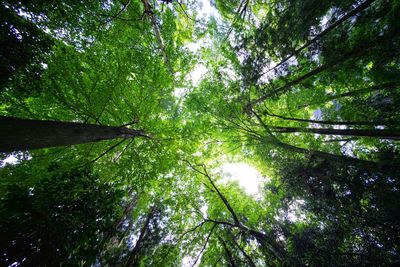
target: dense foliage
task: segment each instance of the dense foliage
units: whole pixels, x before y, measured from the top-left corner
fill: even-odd
[[[1,163],[0,176],[0,266],[322,266],[395,265],[400,262],[400,168],[400,22],[400,0],[330,1],[302,0],[216,0],[211,5],[206,1],[160,1],[138,0],[114,1],[6,1],[0,3],[0,138]],[[264,178],[257,195],[250,194],[236,181],[230,180],[221,168],[227,162],[246,163],[257,169]],[[74,138],[68,146],[37,145],[49,136],[34,125],[38,120],[53,121],[66,132],[74,125],[80,129],[63,141]],[[45,147],[24,151],[10,151],[1,145],[19,138],[21,129],[31,135],[33,147]],[[102,136],[102,130],[88,142],[86,137],[92,124],[123,133],[113,136]],[[141,135],[126,135],[136,129]]]

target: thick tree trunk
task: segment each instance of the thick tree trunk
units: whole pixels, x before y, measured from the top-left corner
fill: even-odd
[[[135,130],[121,127],[101,126],[97,125],[71,122],[48,121],[40,120],[30,120],[11,117],[0,117],[0,152],[9,152],[19,150],[26,150],[51,147],[71,145],[120,138],[133,138],[138,136],[142,136],[146,137],[143,130]]]

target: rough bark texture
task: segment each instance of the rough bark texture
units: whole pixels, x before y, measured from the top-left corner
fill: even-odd
[[[0,117],[0,152],[8,152],[20,150],[26,150],[51,147],[79,144],[104,140],[108,140],[118,138],[131,138],[139,136],[146,136],[143,130],[135,130],[121,127],[101,126],[97,125],[71,122],[48,121],[40,120],[30,120],[11,117]]]

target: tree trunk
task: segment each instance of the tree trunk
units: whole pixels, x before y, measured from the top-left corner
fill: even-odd
[[[343,155],[339,155],[333,154],[326,152],[317,150],[313,150],[299,147],[285,143],[281,142],[275,142],[274,144],[277,146],[289,151],[302,154],[311,158],[315,156],[318,157],[328,160],[354,164],[372,167],[376,168],[375,167],[379,164],[377,163],[372,161],[355,158]]]
[[[333,23],[327,28],[321,32],[316,36],[310,40],[307,41],[304,45],[297,49],[290,55],[286,57],[279,63],[275,66],[263,73],[262,75],[266,74],[275,69],[276,69],[287,61],[294,56],[298,55],[302,50],[308,47],[312,44],[319,40],[324,36],[348,19],[354,16],[358,13],[362,11],[371,5],[375,0],[366,0],[365,2],[361,4]]]
[[[328,62],[318,67],[303,75],[292,80],[277,88],[273,89],[256,99],[251,101],[247,105],[245,109],[250,111],[254,106],[263,102],[269,98],[275,97],[287,92],[291,91],[293,86],[299,84],[308,79],[326,70],[334,67],[349,60],[358,58],[363,55],[369,51],[377,45],[382,45],[392,40],[393,36],[399,33],[399,28],[395,28],[395,29],[391,31],[384,35],[378,37],[368,42],[363,43],[359,46],[355,47],[348,52],[340,56],[334,61]]]
[[[142,247],[143,240],[144,240],[150,224],[150,222],[153,216],[155,209],[154,205],[147,215],[146,219],[140,231],[139,237],[134,247],[130,253],[129,252],[129,257],[127,263],[126,261],[125,267],[131,267],[136,265],[136,262],[139,255],[138,254],[140,250]]]
[[[272,132],[289,133],[312,133],[324,135],[334,135],[345,136],[368,137],[374,137],[384,139],[389,139],[396,140],[400,139],[400,130],[382,129],[343,129],[321,128],[312,128],[290,127],[270,127]]]
[[[373,121],[342,121],[318,120],[304,119],[288,117],[283,116],[266,112],[265,114],[269,116],[276,117],[285,120],[295,121],[302,122],[317,124],[328,125],[345,125],[349,126],[360,125],[369,126],[388,125],[395,125],[398,123],[394,121],[393,121],[371,122]]]
[[[71,122],[48,121],[40,120],[30,120],[11,117],[4,117],[0,116],[0,152],[10,152],[18,150],[26,150],[71,145],[120,138],[133,138],[139,136],[147,137],[142,130],[135,130],[121,127],[101,126],[97,125]]]
[[[149,17],[153,27],[154,34],[156,38],[163,57],[164,61],[166,67],[172,76],[174,74],[167,55],[165,47],[163,43],[162,39],[157,22],[152,8],[148,1],[149,0],[142,0],[144,6],[145,12]]]
[[[221,237],[218,237],[218,238],[222,244],[224,248],[226,256],[226,258],[228,259],[229,265],[227,266],[234,267],[236,266],[236,264],[234,260],[233,256],[226,243]]]
[[[321,101],[317,102],[313,102],[299,106],[297,107],[300,108],[304,108],[312,105],[321,104],[334,100],[347,97],[352,97],[361,95],[373,92],[378,91],[394,88],[398,87],[400,85],[399,82],[390,82],[382,84],[381,84],[348,92],[334,95],[336,94],[329,94],[322,97]]]

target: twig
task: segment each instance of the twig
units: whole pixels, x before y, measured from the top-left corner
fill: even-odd
[[[113,16],[104,22],[104,25],[107,24],[116,18],[123,12],[125,11],[130,4],[131,2],[131,0],[127,0],[129,1],[125,4],[124,3],[122,9]]]
[[[126,138],[124,138],[124,139],[110,147],[105,151],[97,157],[89,162],[87,163],[93,163],[105,155],[113,149],[124,142],[124,141],[128,139]]]

